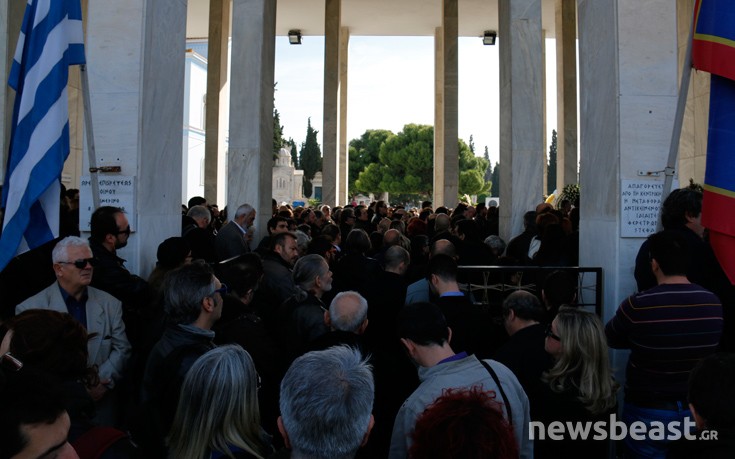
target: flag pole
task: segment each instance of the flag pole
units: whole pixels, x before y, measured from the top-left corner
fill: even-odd
[[[678,98],[673,128],[667,165],[664,171],[665,175],[665,179],[661,197],[662,204],[670,192],[672,186],[678,158],[679,145],[691,77],[692,69],[692,46],[694,30],[694,23],[692,22],[688,39],[686,52],[685,53]],[[661,231],[663,229],[661,217],[663,206],[660,206],[657,231]]]
[[[98,174],[95,145],[94,141],[92,117],[88,75],[85,63],[80,66],[81,83],[83,96],[83,104],[86,136],[88,152],[90,177],[94,210],[100,207],[100,200]]]

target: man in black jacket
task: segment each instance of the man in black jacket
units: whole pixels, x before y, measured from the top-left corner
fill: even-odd
[[[140,344],[141,322],[141,311],[150,304],[152,294],[147,281],[138,276],[131,273],[124,266],[125,260],[118,256],[116,250],[126,246],[131,233],[131,229],[127,218],[123,210],[117,207],[107,206],[102,206],[93,213],[91,219],[91,235],[89,239],[93,255],[96,260],[95,271],[91,286],[112,295],[122,302],[123,308],[123,318],[129,340],[135,349]]]
[[[150,438],[136,437],[136,442],[145,443],[148,448],[161,447],[173,420],[181,387],[186,374],[197,358],[215,347],[213,325],[222,315],[223,295],[227,293],[227,286],[221,283],[206,264],[195,263],[190,265],[185,265],[169,273],[166,279],[164,289],[164,303],[167,325],[162,337],[155,345],[150,354],[146,365],[141,392],[141,399],[144,405],[145,421],[152,424],[144,426],[141,433]],[[150,450],[148,456],[153,457],[154,450]]]

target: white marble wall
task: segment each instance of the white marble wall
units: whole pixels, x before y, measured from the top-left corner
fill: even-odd
[[[0,89],[0,149],[0,183],[4,183],[5,166],[7,162],[7,158],[12,120],[14,97],[14,92],[7,84],[10,69],[18,38],[26,3],[9,1],[0,4],[0,81],[3,85]]]
[[[260,240],[266,233],[267,222],[271,214],[271,201],[273,154],[272,150],[273,124],[272,118],[274,82],[276,4],[270,0],[234,0],[232,12],[233,24],[231,58],[231,75],[237,75],[230,82],[230,106],[227,197],[228,209],[232,210],[244,203],[249,203],[257,209],[255,240]]]
[[[557,190],[562,190],[564,185],[577,183],[578,144],[577,125],[577,46],[576,0],[556,0],[556,45],[557,89],[557,180],[555,185]]]
[[[227,153],[227,117],[229,113],[229,84],[228,80],[229,60],[228,46],[229,42],[231,13],[230,8],[231,0],[210,0],[209,19],[207,86],[207,100],[205,152],[205,176],[204,195],[210,203],[218,203],[223,209],[226,199],[226,187],[224,186],[226,174],[225,165]]]
[[[603,303],[604,319],[610,318],[621,300],[636,290],[633,274],[635,256],[644,238],[620,238],[620,180],[639,180],[638,171],[662,170],[666,162],[677,97],[677,53],[676,4],[667,0],[578,0],[579,47],[580,63],[581,167],[580,175],[581,191],[580,265],[602,267],[604,275]]]
[[[350,33],[348,27],[340,27],[339,54],[339,135],[338,148],[339,178],[338,182],[339,186],[337,197],[337,205],[343,205],[348,203],[349,163],[349,143],[347,127],[348,101],[348,66],[349,44]]]
[[[525,212],[534,208],[543,198],[543,173],[546,148],[543,133],[543,95],[542,80],[544,73],[542,64],[543,48],[540,0],[499,0],[499,26],[498,41],[500,57],[500,141],[501,183],[500,195],[503,203],[500,207],[500,236],[507,240],[523,230],[522,216]]]
[[[435,67],[434,122],[433,183],[433,192],[432,201],[435,207],[443,206],[445,202],[444,187],[444,168],[445,164],[444,157],[444,86],[444,59],[443,42],[444,36],[442,27],[435,28],[434,51]]]
[[[87,19],[87,56],[98,165],[117,165],[122,167],[122,175],[136,176],[136,203],[137,225],[128,245],[121,253],[131,271],[147,276],[155,266],[157,245],[166,238],[180,233],[180,207],[181,173],[171,174],[182,169],[182,143],[181,126],[183,103],[186,2],[143,0],[121,2],[114,0],[97,0],[89,3]],[[86,156],[84,170],[88,167]]]
[[[341,0],[325,0],[324,77],[323,124],[322,132],[323,170],[324,182],[322,200],[324,204],[334,206],[339,204],[340,172],[338,153],[339,117],[340,71],[340,38],[341,16]]]

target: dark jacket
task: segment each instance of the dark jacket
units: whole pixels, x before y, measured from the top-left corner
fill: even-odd
[[[368,293],[368,286],[370,281],[382,271],[382,270],[377,260],[358,253],[347,253],[339,259],[336,265],[334,273],[333,294],[349,290],[358,291],[364,298]]]
[[[471,303],[469,299],[464,296],[444,296],[433,301],[439,306],[446,319],[448,325],[452,330],[452,336],[450,344],[455,353],[465,352],[476,355],[481,359],[489,358],[502,343],[506,335],[500,326],[494,323],[490,315],[478,306]]]
[[[224,295],[223,300],[223,315],[213,328],[215,332],[215,344],[238,344],[250,354],[258,374],[262,381],[261,388],[258,392],[261,419],[261,423],[268,432],[277,432],[276,420],[280,413],[278,405],[280,382],[288,367],[283,351],[268,332],[262,320],[251,305],[247,305],[231,295]]]
[[[191,251],[192,258],[204,260],[208,263],[213,263],[217,261],[215,250],[215,238],[209,228],[201,228],[193,221],[182,228],[182,236],[189,244]]]
[[[142,403],[134,415],[131,424],[132,439],[141,447],[142,457],[166,457],[164,440],[170,429],[175,413],[182,384],[187,372],[198,358],[208,351],[216,347],[212,340],[213,332],[190,326],[168,324],[163,334],[150,353],[143,378],[141,397]]]
[[[263,266],[264,274],[258,289],[256,290],[253,302],[259,317],[262,318],[266,327],[273,338],[277,340],[278,334],[278,315],[280,307],[283,303],[296,292],[296,287],[293,281],[291,267],[276,252],[270,251],[263,257]]]
[[[313,294],[309,293],[303,296],[304,291],[299,289],[300,291],[286,301],[282,306],[279,314],[281,323],[279,337],[291,361],[309,350],[309,344],[314,340],[325,334],[329,331],[324,321],[324,312],[326,308],[323,302]]]
[[[689,440],[685,438],[670,443],[667,458],[672,459],[729,459],[735,456],[735,428],[725,428],[714,429],[702,436],[702,432],[695,432],[697,440]],[[717,437],[713,439],[714,430],[716,430]]]
[[[214,332],[198,329],[192,326],[176,325],[167,325],[163,335],[153,348],[147,362],[144,376],[141,396],[143,403],[154,399],[161,406],[175,409],[178,398],[179,389],[188,370],[199,357],[216,346],[213,341]],[[174,413],[170,412],[172,419]]]
[[[541,396],[543,384],[541,379],[543,372],[549,370],[553,364],[553,359],[545,350],[545,324],[534,324],[517,331],[508,340],[494,355],[495,360],[505,365],[515,374],[527,395],[531,409],[531,418],[535,421],[535,408]]]
[[[125,260],[110,252],[102,245],[90,239],[90,246],[94,256],[97,260],[91,285],[114,296],[123,303],[123,307],[137,309],[147,307],[152,297],[147,281],[136,275],[130,273],[124,266]]]

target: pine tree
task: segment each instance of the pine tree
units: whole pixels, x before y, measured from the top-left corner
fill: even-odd
[[[493,171],[493,167],[491,162],[490,160],[488,148],[486,145],[484,149],[484,153],[483,158],[487,161],[488,167],[486,171],[484,176],[484,180],[492,182]]]
[[[471,133],[469,140],[469,144],[468,144],[470,152],[474,155],[475,153],[475,148],[473,136]]]
[[[274,127],[273,132],[273,153],[274,161],[277,157],[278,153],[285,143],[285,139],[283,137],[283,127],[280,123],[280,116],[278,110],[274,108],[273,119],[273,123]]]
[[[549,155],[547,169],[547,194],[551,194],[556,188],[557,172],[557,131],[552,129],[552,138],[551,143],[549,149]]]
[[[299,163],[300,167],[304,172],[304,195],[308,197],[312,195],[312,185],[311,181],[317,172],[321,170],[322,166],[322,160],[320,147],[317,141],[317,136],[318,132],[311,125],[309,117],[308,121],[306,139],[302,144],[299,156]]]
[[[293,139],[294,138],[289,138],[288,142],[287,142],[290,146],[290,152],[293,165],[295,169],[298,169],[298,153],[296,143]]]
[[[496,162],[492,174],[492,180],[491,195],[496,197],[500,195],[500,185],[499,176],[500,178],[499,164],[500,163]]]

